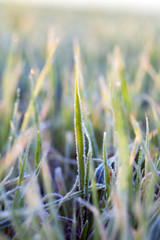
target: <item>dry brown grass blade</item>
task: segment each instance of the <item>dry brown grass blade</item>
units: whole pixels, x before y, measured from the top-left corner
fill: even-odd
[[[23,152],[26,147],[31,141],[36,134],[36,132],[34,128],[32,127],[33,128],[29,128],[24,134],[20,135],[20,136],[15,143],[11,149],[0,161],[0,175],[6,170],[13,165],[18,157]]]

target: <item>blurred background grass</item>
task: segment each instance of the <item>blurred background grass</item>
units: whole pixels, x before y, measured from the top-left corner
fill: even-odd
[[[69,130],[73,131],[73,102],[74,96],[73,85],[73,50],[74,42],[78,40],[81,48],[82,69],[85,85],[85,95],[88,111],[91,116],[91,121],[94,116],[93,112],[101,98],[99,87],[99,80],[100,76],[107,78],[107,73],[110,67],[110,61],[114,47],[118,45],[121,50],[125,64],[126,77],[129,84],[132,84],[136,79],[138,68],[142,61],[143,55],[147,56],[156,71],[159,71],[160,51],[159,47],[160,39],[160,23],[158,15],[153,15],[109,11],[83,10],[74,9],[68,10],[51,7],[35,7],[25,6],[18,4],[1,4],[0,11],[0,30],[1,34],[0,43],[0,76],[1,82],[7,60],[11,48],[13,49],[13,53],[16,60],[21,57],[23,64],[23,70],[18,81],[18,85],[21,90],[20,110],[24,113],[30,97],[29,84],[29,75],[32,68],[38,73],[42,68],[45,62],[46,56],[46,44],[49,31],[52,29],[55,35],[60,41],[59,46],[54,57],[53,69],[54,81],[54,95],[53,103],[55,110],[53,118],[54,124],[57,125],[54,130],[59,133],[56,137],[54,143],[57,149],[64,153],[64,131]],[[146,74],[141,92],[149,94],[152,92],[153,86],[150,74]],[[105,126],[105,122],[102,113],[96,121],[96,128],[100,135],[100,145]],[[155,100],[159,99],[158,94],[155,94]],[[44,99],[45,92],[40,97]],[[0,94],[3,95],[1,86]],[[44,82],[44,88],[48,87]],[[140,116],[141,112],[137,111]],[[37,104],[40,105],[40,100]]]

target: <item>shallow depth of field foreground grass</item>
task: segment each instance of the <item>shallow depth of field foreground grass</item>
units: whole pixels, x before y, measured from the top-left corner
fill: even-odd
[[[158,17],[144,16],[120,16],[95,13],[58,12],[49,10],[44,11],[30,8],[26,9],[16,8],[11,11],[11,7],[1,6],[1,31],[0,48],[1,52],[0,61],[0,191],[0,239],[73,239],[94,239],[125,240],[160,239],[160,89],[160,49],[158,32],[160,31]]]

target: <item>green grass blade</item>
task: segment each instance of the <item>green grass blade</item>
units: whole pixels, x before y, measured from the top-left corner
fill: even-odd
[[[37,111],[35,99],[33,89],[33,85],[32,80],[31,78],[30,84],[31,90],[32,100],[34,113],[35,119],[37,130],[37,142],[36,153],[35,168],[37,168],[39,164],[40,152],[41,144],[41,140],[40,129],[39,124],[38,113]]]
[[[49,225],[49,221],[52,220],[54,221],[54,227],[52,231],[53,231],[54,239],[60,240],[64,239],[63,228],[62,230],[61,225],[58,220],[57,213],[57,208],[52,205],[51,204],[50,211],[50,216],[48,220],[47,219],[46,224],[48,223]],[[53,189],[51,181],[51,177],[48,165],[45,161],[42,167],[42,175],[43,179],[44,187],[45,194],[48,194],[49,198],[49,203],[53,201],[55,199],[49,194],[53,192]],[[43,154],[46,155],[46,154],[47,153]]]
[[[118,62],[118,70],[119,78],[121,85],[122,97],[123,95],[124,102],[126,106],[128,113],[130,113],[131,107],[131,102],[130,95],[128,91],[128,88],[125,76],[124,67],[123,61],[121,56],[121,52],[120,52],[119,48],[115,48],[115,56]]]
[[[129,156],[128,141],[126,127],[123,112],[121,102],[120,93],[118,92],[114,94],[113,99],[113,107],[115,115],[115,120],[116,124],[118,141],[118,145],[120,153],[120,162],[121,170],[119,174],[120,179],[119,180],[120,187],[121,191],[121,196],[123,196],[123,199],[124,197],[126,202],[128,197],[129,181],[128,183],[130,171]]]
[[[45,65],[41,72],[36,84],[33,94],[34,98],[35,99],[39,93],[41,89],[43,83],[46,77],[49,72],[51,65],[52,60],[57,46],[57,42],[56,44],[55,42],[50,50],[50,53],[48,57]],[[26,130],[27,126],[28,126],[32,111],[33,105],[33,100],[31,100],[27,110],[25,114],[21,129],[22,133],[23,132]]]
[[[87,202],[89,198],[88,188],[89,186],[89,182],[90,166],[90,160],[92,157],[92,147],[91,140],[87,131],[85,127],[86,126],[83,126],[85,134],[88,140],[88,146],[89,144],[87,158],[86,168],[85,179],[84,194],[85,196],[84,197]],[[85,207],[84,219],[84,223],[86,222],[88,213],[87,209]]]
[[[148,161],[148,165],[149,165],[151,172],[152,170],[153,175],[155,178],[158,184],[160,185],[160,177],[153,163],[152,159],[148,150],[146,146],[146,144],[142,136],[140,128],[138,123],[133,116],[131,116],[131,120],[135,133],[138,137],[140,142],[141,142],[143,150],[144,150],[144,152],[147,157]]]
[[[137,193],[139,192],[140,188],[140,186],[142,178],[141,167],[143,159],[143,154],[142,145],[139,150],[138,161],[138,166],[136,180],[135,185],[135,189]]]
[[[79,47],[77,50],[76,60],[75,73],[75,97],[74,116],[74,121],[75,131],[76,143],[77,161],[78,166],[79,184],[79,189],[82,190],[84,189],[85,175],[85,163],[84,159],[85,151],[85,141],[82,123],[83,123],[83,117],[81,101],[79,91],[79,51]]]
[[[91,122],[88,115],[87,117],[86,115],[85,119],[85,123],[89,133],[91,142],[93,147],[93,155],[98,158],[99,156],[99,152],[98,145],[96,139],[94,130]]]
[[[122,239],[128,239],[129,237],[129,227],[128,229],[129,221],[127,211],[128,205],[130,205],[131,207],[132,201],[132,185],[131,172],[131,168],[129,160],[129,150],[128,145],[129,147],[127,128],[122,103],[121,89],[120,89],[118,85],[113,94],[112,101],[115,117],[115,121],[116,125],[119,154],[119,161],[118,178],[117,195],[119,200],[122,204],[123,209],[124,213],[123,219],[123,223],[121,227],[122,235]]]
[[[94,173],[94,169],[92,161],[91,164],[91,176],[92,190],[93,204],[95,208],[96,210],[97,208],[97,213],[99,208],[98,199],[98,195],[96,187],[96,183]],[[95,239],[99,239],[100,235],[99,236],[99,231],[97,219],[97,216],[94,216],[94,220],[95,234]]]
[[[35,132],[33,128],[29,128],[25,133],[21,134],[14,144],[12,148],[10,150],[1,160],[0,176],[6,170],[14,164],[19,156],[20,156],[23,151],[32,140],[35,136]],[[17,147],[20,150],[18,151],[17,152]],[[21,145],[21,149],[20,147]]]
[[[81,233],[80,240],[82,240],[86,239],[87,235],[88,227],[89,227],[89,223],[87,220],[83,228]]]
[[[72,230],[71,240],[74,240],[76,235],[76,226],[77,228],[76,219],[76,202],[74,199],[73,204],[73,217]]]
[[[27,160],[30,147],[30,144],[29,144],[26,149],[24,157],[22,161],[22,166],[20,172],[20,174],[17,186],[18,187],[22,185],[24,175],[25,171],[26,164]],[[20,193],[21,192],[17,191],[16,192],[14,200],[13,207],[15,208],[17,207],[19,203]]]
[[[146,117],[146,147],[148,150],[149,152],[149,144],[150,143],[149,136],[149,124],[148,117]],[[145,176],[147,176],[148,170],[148,160],[146,155],[145,157]],[[145,186],[147,184],[146,180],[145,182]]]
[[[107,155],[106,140],[106,132],[104,132],[103,143],[103,153],[104,167],[105,178],[105,182],[107,194],[108,196],[106,197],[109,197],[110,191],[110,184],[109,186],[110,182],[110,178],[107,164],[107,159],[108,159]]]

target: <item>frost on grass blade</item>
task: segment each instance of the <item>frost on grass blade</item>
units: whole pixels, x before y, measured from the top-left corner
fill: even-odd
[[[88,191],[89,181],[90,165],[90,160],[92,157],[92,145],[90,137],[88,132],[83,122],[83,127],[84,133],[88,141],[88,152],[86,160],[87,159],[85,166],[86,171],[85,174],[85,184],[84,188],[85,194],[85,199],[88,200]]]
[[[107,163],[107,156],[106,141],[106,132],[104,132],[103,145],[103,152],[104,166],[105,181],[105,182],[107,194],[109,195],[110,190],[109,189],[110,180],[108,168]]]
[[[78,168],[79,182],[79,186],[80,190],[83,190],[84,188],[85,170],[84,166],[85,166],[84,160],[85,148],[85,141],[82,123],[83,123],[83,116],[81,102],[79,91],[79,48],[77,48],[76,58],[75,73],[75,98],[74,115],[74,119],[75,133],[76,143],[77,161]]]
[[[154,177],[159,185],[160,185],[160,177],[158,172],[154,164],[150,155],[150,153],[147,148],[146,145],[146,143],[143,138],[141,132],[140,128],[138,123],[133,116],[132,114],[131,117],[130,117],[132,125],[134,129],[135,134],[136,134],[139,139],[139,141],[140,141],[144,152],[147,158],[148,164],[148,166],[153,174]]]
[[[89,185],[89,181],[90,167],[90,160],[92,156],[92,145],[90,137],[88,132],[87,129],[86,130],[84,123],[83,126],[84,132],[87,138],[88,142],[88,152],[87,156],[86,169],[85,178],[84,193],[85,197],[84,195],[86,201],[88,201],[89,197],[89,188],[88,190]],[[86,223],[86,221],[88,218],[88,212],[87,208],[85,208],[84,217],[84,223]]]

